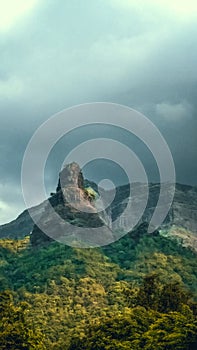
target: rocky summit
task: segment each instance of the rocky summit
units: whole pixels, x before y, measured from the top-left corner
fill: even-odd
[[[129,222],[135,213],[132,207],[125,216],[124,211],[128,204],[128,199],[131,194],[129,184],[122,186],[116,188],[115,195],[110,205],[106,205],[105,200],[112,197],[110,191],[101,190],[103,201],[103,206],[106,210],[97,211],[95,197],[99,197],[97,185],[84,179],[81,169],[77,163],[72,163],[64,166],[59,176],[56,192],[51,194],[49,200],[25,211],[10,223],[0,226],[0,238],[6,237],[13,238],[23,238],[30,234],[32,244],[35,245],[46,243],[54,239],[63,243],[90,246],[104,245],[114,241],[114,232],[126,230]],[[175,196],[170,209],[164,221],[160,227],[161,232],[167,230],[170,235],[180,238],[184,244],[193,248],[197,251],[197,188],[192,186],[176,184]],[[161,185],[149,183],[149,191],[148,202],[139,224],[151,222],[150,221],[156,207]],[[138,183],[132,185],[132,194],[133,202],[137,204],[144,198],[144,184]],[[170,193],[172,185],[167,183],[166,188],[166,202],[168,199],[167,193]]]
[[[54,240],[74,246],[98,246],[108,244],[114,240],[111,229],[107,225],[102,216],[98,214],[94,204],[93,195],[89,190],[85,188],[83,175],[78,164],[73,162],[73,163],[65,165],[59,176],[58,185],[56,191],[46,203],[43,203],[43,212],[36,225],[35,224],[31,233],[31,243],[35,245]],[[34,211],[32,215],[34,216]]]

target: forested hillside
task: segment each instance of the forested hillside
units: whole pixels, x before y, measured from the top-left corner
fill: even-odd
[[[174,238],[165,237],[163,233],[157,231],[152,234],[147,234],[147,227],[144,223],[134,231],[111,245],[101,248],[83,249],[73,248],[53,242],[37,247],[32,247],[28,236],[23,240],[1,240],[0,246],[1,262],[0,268],[1,284],[1,311],[2,317],[0,325],[1,338],[0,349],[50,349],[54,350],[75,349],[195,349],[197,338],[197,263],[196,254],[183,246]]]

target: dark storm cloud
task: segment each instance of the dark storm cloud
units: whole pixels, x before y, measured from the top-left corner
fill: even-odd
[[[25,148],[29,139],[38,126],[54,113],[76,104],[95,101],[109,101],[128,105],[141,111],[151,119],[162,132],[168,143],[174,157],[178,181],[196,184],[196,121],[197,47],[196,43],[197,33],[196,20],[191,13],[191,18],[182,18],[180,13],[173,12],[173,15],[158,8],[151,1],[147,12],[147,6],[143,9],[134,0],[135,6],[128,8],[129,1],[60,1],[44,1],[32,9],[31,16],[25,17],[18,24],[7,31],[0,32],[0,114],[1,120],[0,141],[1,163],[1,189],[0,198],[3,215],[0,222],[12,217],[13,213],[21,211],[20,180],[21,162]],[[147,156],[143,147],[131,140],[132,148],[138,153],[154,180],[153,162],[151,155]],[[46,176],[50,188],[55,183],[59,165],[57,157],[52,155]],[[69,139],[56,151],[60,158],[64,159],[65,146],[71,147],[88,136],[90,131],[84,132],[81,136],[77,135],[73,140]]]

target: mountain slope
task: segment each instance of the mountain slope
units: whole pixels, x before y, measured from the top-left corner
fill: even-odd
[[[0,322],[0,348],[14,350],[18,349],[63,350],[84,349],[89,350],[118,349],[173,350],[195,350],[197,345],[197,307],[196,210],[197,192],[195,187],[177,185],[173,204],[165,221],[160,228],[148,234],[148,223],[155,207],[159,193],[159,184],[150,184],[149,202],[141,221],[136,228],[112,244],[97,248],[79,248],[58,243],[47,236],[34,224],[26,210],[17,220],[1,227],[1,234],[7,238],[0,239],[0,311],[4,322]],[[117,188],[116,195],[110,207],[105,210],[112,220],[106,221],[106,213],[97,214],[92,197],[93,191],[88,192],[79,168],[75,164],[64,169],[67,175],[59,179],[56,191],[49,199],[54,210],[62,217],[77,227],[76,223],[84,227],[100,226],[106,228],[106,232],[113,233],[113,221],[117,218],[117,226],[124,229],[128,217],[119,218],[124,211],[129,194],[129,185]],[[51,226],[54,222],[48,211],[47,202],[32,209],[39,223]],[[137,184],[137,189],[140,185],[143,195],[143,184]],[[7,237],[23,237],[22,239],[12,239]],[[56,237],[64,233],[56,231]],[[76,239],[72,232],[66,232]],[[85,213],[79,208],[88,209]],[[75,204],[74,212],[71,204]]]
[[[193,186],[184,185],[176,184],[176,188],[174,200],[172,206],[168,215],[164,223],[165,227],[167,223],[169,227],[175,225],[184,228],[189,231],[195,235],[197,235],[197,187]],[[32,219],[29,214],[28,210],[26,210],[16,218],[16,219],[9,223],[0,226],[0,237],[3,238],[9,237],[10,238],[23,238],[28,235],[29,235],[33,228],[34,224]],[[129,195],[129,185],[125,185],[117,188],[115,198],[110,208],[112,219],[115,220],[118,216],[124,209],[126,204],[125,203]],[[149,184],[149,200],[143,218],[144,221],[149,221],[152,214],[156,205],[159,193],[159,184]],[[32,214],[35,218],[39,218],[42,214],[43,204],[41,204],[31,209]]]
[[[88,328],[99,322],[106,322],[106,318],[125,317],[125,313],[136,312],[131,309],[140,305],[140,300],[136,301],[140,286],[143,280],[148,274],[153,273],[159,277],[157,284],[159,290],[169,283],[182,286],[193,293],[197,291],[197,263],[196,254],[184,247],[174,238],[164,237],[157,231],[152,234],[147,234],[147,224],[142,224],[135,230],[111,245],[101,248],[83,249],[69,247],[55,242],[42,246],[32,246],[28,238],[17,241],[5,239],[0,241],[0,252],[1,258],[0,273],[1,291],[8,289],[14,292],[15,301],[20,300],[27,302],[27,310],[26,315],[27,321],[34,324],[45,337],[44,343],[47,349],[69,349],[73,339],[77,337],[77,342],[84,337]],[[165,312],[151,311],[152,322],[167,313],[167,308]],[[149,311],[142,309],[142,316],[148,319],[135,322],[145,322],[146,326],[150,316]],[[184,311],[175,307],[176,317],[180,318]],[[186,302],[188,308],[193,306],[192,300]],[[179,348],[174,346],[173,349],[187,349],[187,347]],[[177,292],[170,299],[177,298]],[[155,308],[151,301],[150,309]],[[121,348],[119,343],[114,349]],[[146,302],[143,298],[143,308]],[[89,343],[86,348],[91,348]],[[75,349],[81,349],[80,345]]]

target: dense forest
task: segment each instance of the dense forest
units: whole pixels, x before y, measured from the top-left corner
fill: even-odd
[[[106,247],[87,249],[74,248],[53,242],[34,247],[30,243],[29,236],[22,240],[14,240],[2,239],[0,243],[0,311],[1,315],[0,326],[0,349],[4,350],[37,349],[57,350],[70,349],[145,349],[149,350],[176,349],[197,349],[197,263],[196,254],[183,246],[181,242],[167,236],[163,233],[158,231],[148,235],[145,225],[141,225],[138,229],[128,234],[118,241]]]

